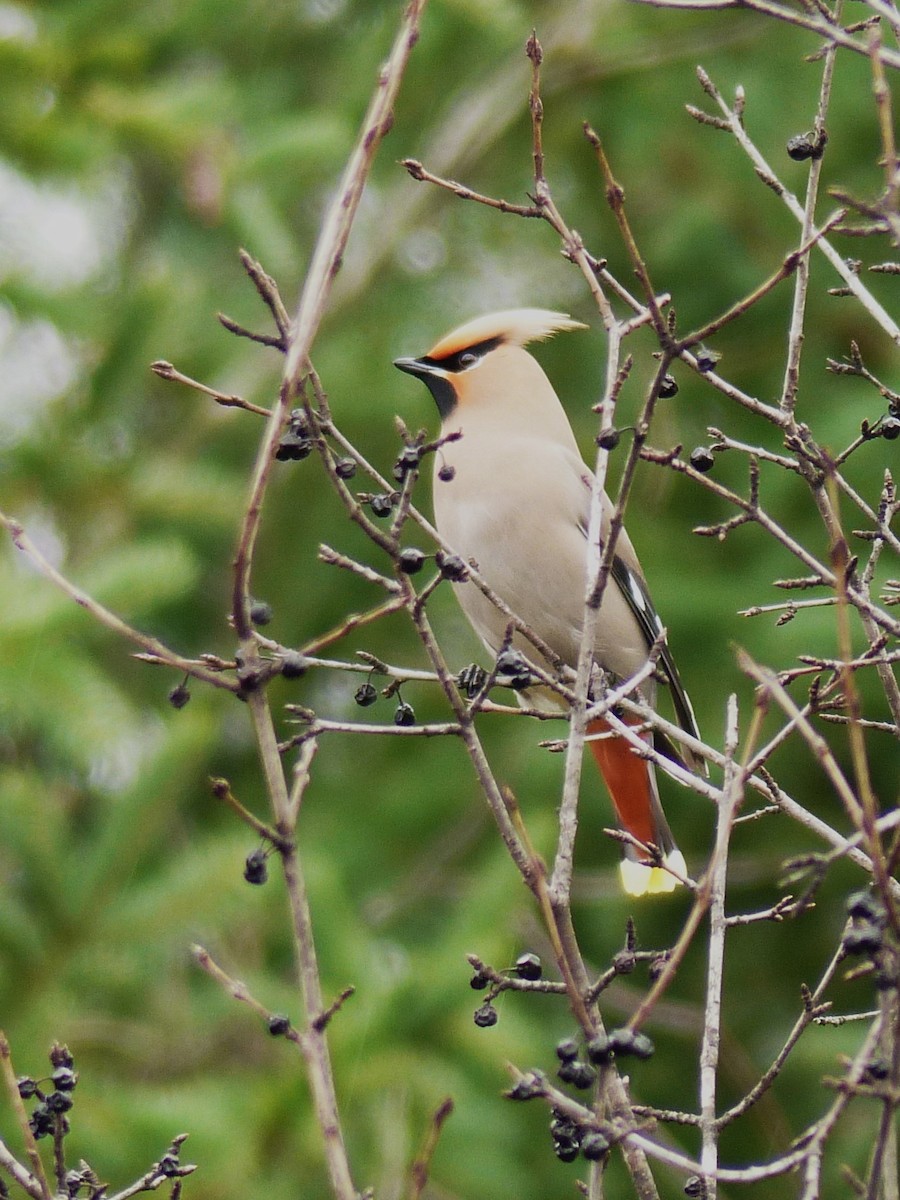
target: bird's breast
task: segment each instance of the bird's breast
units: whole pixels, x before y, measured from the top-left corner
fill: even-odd
[[[485,582],[564,661],[573,666],[577,660],[584,610],[587,542],[583,530],[586,490],[583,475],[586,469],[570,448],[530,438],[508,438],[486,455],[483,445],[468,444],[465,437],[448,448],[447,461],[455,468],[452,481],[434,480],[435,523],[444,540],[467,561],[474,561]],[[609,587],[602,608],[597,650],[599,663],[617,674],[630,674],[646,659],[646,645],[622,598]],[[508,619],[471,581],[455,587],[461,604],[474,629],[495,653],[505,637]],[[520,649],[534,657],[529,643],[516,639]]]

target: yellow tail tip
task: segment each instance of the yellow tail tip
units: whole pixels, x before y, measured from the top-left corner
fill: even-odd
[[[620,864],[621,883],[626,894],[630,896],[639,896],[673,892],[679,883],[674,874],[661,867],[652,867],[624,858]],[[686,877],[687,873],[686,864],[682,853],[676,849],[670,852],[665,858],[666,865],[679,876]]]

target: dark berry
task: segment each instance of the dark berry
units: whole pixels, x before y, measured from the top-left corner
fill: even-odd
[[[290,1028],[290,1020],[286,1015],[280,1014],[274,1014],[268,1018],[267,1025],[268,1031],[272,1037],[284,1036]]]
[[[571,1061],[577,1058],[578,1052],[578,1043],[572,1038],[562,1039],[556,1046],[555,1050],[557,1057],[563,1062]]]
[[[674,376],[670,374],[665,374],[660,381],[658,392],[659,397],[665,399],[671,398],[677,395],[679,389],[678,384]]]
[[[420,549],[412,547],[407,547],[401,551],[398,557],[398,566],[400,571],[409,575],[419,572],[422,568],[427,557]]]
[[[191,694],[186,684],[182,683],[175,686],[168,694],[168,702],[177,710],[183,708],[190,700]]]
[[[266,853],[263,849],[259,848],[247,855],[245,862],[244,878],[248,883],[259,886],[265,884],[268,878],[267,857]]]
[[[884,1057],[878,1057],[871,1060],[871,1062],[867,1065],[865,1073],[872,1080],[878,1082],[887,1079],[890,1073],[890,1064]]]
[[[582,1136],[580,1147],[581,1153],[586,1160],[597,1161],[610,1150],[610,1142],[601,1132],[590,1130]]]
[[[523,670],[527,670],[527,665],[522,655],[517,651],[507,649],[502,651],[497,657],[497,670],[500,675],[511,675],[516,674]]]
[[[526,1101],[543,1095],[543,1086],[541,1078],[535,1071],[518,1080],[514,1086],[505,1093],[506,1098],[517,1101]]]
[[[791,136],[786,145],[787,154],[793,161],[805,161],[815,156],[815,148],[813,136],[808,133]]]
[[[592,1067],[577,1059],[562,1062],[557,1072],[558,1077],[564,1082],[572,1084],[576,1088],[583,1090],[591,1087],[596,1078],[596,1073]]]
[[[33,1078],[24,1076],[17,1079],[17,1087],[19,1094],[22,1099],[30,1099],[37,1093],[38,1089],[37,1083]]]
[[[711,470],[714,465],[714,456],[712,452],[708,447],[698,446],[690,453],[690,463],[693,468],[701,473],[705,473]]]
[[[418,447],[411,445],[407,445],[404,449],[396,461],[393,468],[393,473],[394,477],[398,482],[402,482],[406,475],[418,468],[420,461],[421,453]]]
[[[74,1089],[77,1083],[78,1075],[69,1067],[59,1067],[53,1073],[51,1077],[55,1088],[60,1091],[70,1091]]]
[[[519,978],[529,981],[535,981],[540,979],[542,975],[542,964],[539,956],[533,953],[525,953],[516,960],[515,967],[515,971]]]
[[[248,694],[256,689],[261,681],[262,677],[262,672],[257,666],[242,665],[238,668],[237,675],[237,679],[240,685],[240,690],[237,698],[246,700]]]
[[[468,575],[468,569],[462,559],[458,555],[437,551],[436,561],[442,577],[454,582],[464,581]]]
[[[73,1105],[73,1097],[66,1091],[60,1091],[58,1090],[51,1093],[47,1096],[46,1103],[49,1110],[54,1113],[62,1113],[71,1109]]]
[[[567,1139],[554,1139],[554,1153],[562,1162],[572,1162],[577,1158],[579,1151],[579,1146],[577,1142]]]
[[[177,1155],[170,1152],[162,1156],[157,1166],[159,1173],[167,1177],[177,1177],[181,1170],[180,1162]]]
[[[705,1181],[701,1176],[693,1175],[686,1180],[683,1189],[684,1194],[692,1200],[703,1200],[707,1195],[707,1189]]]
[[[355,691],[354,698],[356,703],[362,707],[367,707],[375,703],[377,699],[377,692],[374,686],[370,682],[365,682]]]
[[[335,472],[340,479],[344,480],[348,480],[354,477],[356,473],[357,467],[355,460],[349,457],[343,457],[335,461],[334,468]]]
[[[883,934],[880,928],[867,922],[862,922],[846,931],[843,940],[844,951],[849,955],[857,955],[872,954],[881,949],[883,941]]]
[[[470,700],[478,694],[487,677],[487,673],[477,664],[473,663],[462,669],[457,678],[457,685]]]
[[[596,441],[597,445],[602,449],[609,451],[613,450],[618,446],[621,436],[620,431],[614,428],[610,428],[602,432],[597,436]]]
[[[42,1103],[34,1108],[29,1120],[29,1126],[35,1138],[40,1139],[51,1133],[54,1128],[54,1116],[46,1105]]]
[[[789,157],[794,161],[819,160],[823,155],[828,139],[828,133],[822,129],[817,132],[812,131],[792,136],[786,144],[786,150]]]
[[[642,1060],[648,1059],[655,1053],[655,1047],[651,1039],[645,1034],[633,1031],[626,1027],[612,1031],[609,1037],[609,1046],[619,1057],[632,1056]]]
[[[609,1036],[609,1048],[617,1055],[627,1056],[634,1053],[634,1043],[636,1035],[633,1030],[627,1027],[612,1030]]]
[[[474,1023],[481,1028],[488,1028],[497,1024],[498,1016],[496,1011],[490,1002],[487,1002],[474,1011],[473,1017]]]
[[[289,651],[283,655],[281,662],[281,673],[284,678],[291,679],[302,677],[306,672],[308,668],[308,663],[305,657],[297,651]]]
[[[437,476],[441,482],[449,482],[453,480],[455,476],[455,468],[445,463],[438,471]]]
[[[579,1142],[581,1135],[580,1128],[572,1118],[557,1109],[553,1109],[550,1125],[551,1136],[556,1140]]]
[[[641,1060],[649,1059],[655,1053],[655,1046],[651,1039],[644,1033],[639,1032],[635,1034],[632,1045],[631,1054],[635,1057]]]
[[[497,672],[509,686],[518,691],[527,688],[534,682],[526,660],[517,650],[504,650],[497,657]]]
[[[480,972],[475,972],[470,979],[470,987],[474,990],[484,990],[490,982],[487,976],[486,976]]]
[[[596,1080],[597,1074],[594,1068],[586,1063],[577,1062],[570,1081],[574,1087],[580,1090],[586,1090],[592,1087]]]
[[[900,419],[893,416],[885,418],[881,423],[880,430],[882,437],[888,440],[896,440],[900,435]]]
[[[271,622],[273,615],[272,607],[268,603],[260,601],[254,601],[250,608],[250,618],[253,624],[259,627],[267,625]]]
[[[58,1043],[54,1043],[49,1054],[50,1062],[54,1069],[61,1067],[66,1067],[72,1069],[74,1066],[74,1058],[66,1045]]]
[[[415,712],[411,705],[404,702],[400,702],[397,707],[394,714],[394,725],[402,727],[408,727],[414,725],[416,721]]]
[[[849,916],[869,921],[874,924],[884,924],[886,917],[884,908],[880,901],[874,894],[867,890],[861,890],[851,894],[848,898],[846,904],[846,909]]]
[[[602,1065],[610,1062],[613,1057],[613,1049],[610,1043],[610,1039],[604,1034],[599,1034],[588,1042],[586,1048],[587,1056],[590,1062],[596,1065]]]
[[[379,517],[385,517],[389,515],[393,509],[393,497],[389,494],[379,494],[372,497],[370,501],[370,506],[373,514]]]
[[[699,347],[696,353],[696,362],[698,370],[702,373],[707,373],[712,371],[721,357],[719,353],[708,349],[704,347]]]
[[[300,461],[309,456],[312,451],[312,442],[309,438],[301,436],[293,432],[287,432],[279,441],[275,456],[278,461]]]

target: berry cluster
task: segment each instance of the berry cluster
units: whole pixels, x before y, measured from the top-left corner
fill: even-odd
[[[560,1061],[557,1073],[561,1080],[580,1090],[586,1090],[592,1087],[597,1077],[597,1069],[610,1064],[615,1058],[631,1056],[640,1059],[649,1059],[654,1052],[654,1045],[647,1035],[634,1031],[627,1026],[608,1033],[600,1033],[586,1043],[584,1059],[579,1056],[579,1045],[574,1038],[563,1039],[556,1045],[556,1054]]]
[[[583,1123],[572,1113],[555,1106],[551,1110],[550,1130],[554,1152],[561,1161],[569,1162],[581,1155],[590,1162],[602,1159],[610,1149],[615,1139],[615,1132],[607,1125],[598,1128],[592,1117],[590,1124]],[[525,1101],[548,1095],[546,1080],[541,1071],[533,1071],[522,1076],[506,1094],[507,1098],[516,1101]]]
[[[526,952],[519,956],[514,966],[498,974],[512,976],[522,981],[535,982],[542,978],[543,968],[540,956],[531,952]],[[494,976],[491,990],[484,1002],[475,1011],[473,1017],[476,1027],[485,1028],[495,1026],[499,1018],[492,1002],[505,987],[503,979]],[[492,982],[492,977],[476,969],[470,980],[470,985],[473,990],[485,990]]]
[[[55,1044],[51,1050],[50,1059],[53,1070],[48,1079],[37,1080],[27,1075],[17,1078],[17,1089],[22,1100],[32,1100],[36,1101],[29,1117],[29,1127],[36,1140],[50,1135],[63,1136],[69,1132],[69,1121],[65,1114],[73,1107],[73,1093],[79,1077],[74,1070],[74,1061],[66,1046]]]
[[[556,1045],[556,1054],[560,1062],[557,1074],[560,1080],[579,1090],[588,1090],[597,1080],[598,1072],[618,1058],[632,1057],[645,1061],[654,1054],[654,1046],[649,1036],[626,1027],[598,1034],[587,1042],[581,1055],[578,1042],[573,1038],[565,1038]],[[551,1116],[550,1130],[555,1155],[563,1161],[573,1161],[579,1154],[592,1162],[600,1159],[610,1150],[611,1140],[606,1134],[593,1128],[584,1128],[569,1116],[554,1109]]]
[[[413,707],[401,699],[398,686],[394,691],[398,701],[394,714],[394,724],[399,727],[408,727],[416,724],[416,716]],[[378,698],[378,691],[369,680],[358,687],[354,695],[355,702],[361,707],[368,707],[374,704]]]
[[[887,934],[887,914],[879,898],[870,891],[863,890],[851,894],[846,904],[850,923],[844,934],[842,943],[844,954],[848,956],[865,957],[872,961],[862,969],[873,974],[876,987],[880,989],[895,987],[898,982],[898,968],[897,955]]]
[[[311,453],[313,446],[306,414],[302,408],[296,408],[291,413],[288,428],[279,441],[275,456],[278,461],[293,461],[305,459]]]
[[[589,1161],[598,1161],[606,1155],[611,1147],[611,1141],[604,1133],[595,1129],[586,1129],[564,1113],[557,1109],[552,1109],[550,1129],[554,1153],[562,1162],[572,1162],[580,1154]]]

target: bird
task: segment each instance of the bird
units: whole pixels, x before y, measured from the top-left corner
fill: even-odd
[[[559,333],[586,327],[566,314],[532,307],[490,313],[469,321],[442,337],[424,356],[396,358],[393,366],[425,382],[438,408],[443,440],[434,461],[433,504],[436,530],[451,551],[475,566],[485,583],[538,636],[557,659],[575,669],[581,642],[587,585],[588,531],[593,474],[582,458],[567,413],[542,367],[525,347]],[[627,739],[613,734],[606,720],[588,722],[588,744],[610,794],[619,826],[642,845],[655,847],[655,856],[626,841],[620,866],[622,888],[630,896],[673,891],[688,870],[662,810],[653,762],[633,752]],[[654,641],[661,645],[656,672],[670,690],[677,719],[686,732],[698,738],[697,722],[670,651],[631,540],[623,528],[616,539],[611,571],[598,614],[593,652],[594,666],[614,681],[625,681],[646,664]],[[470,580],[453,583],[464,614],[494,657],[509,645],[509,617]],[[552,671],[552,662],[516,631],[510,647],[541,668]],[[657,681],[653,674],[638,687],[639,696],[655,710]],[[600,543],[607,537],[614,508],[603,492]],[[704,765],[686,748],[671,755],[700,771]],[[533,692],[517,692],[522,704],[534,702]],[[540,696],[562,702],[546,687]],[[640,734],[650,744],[653,735],[646,730]]]

